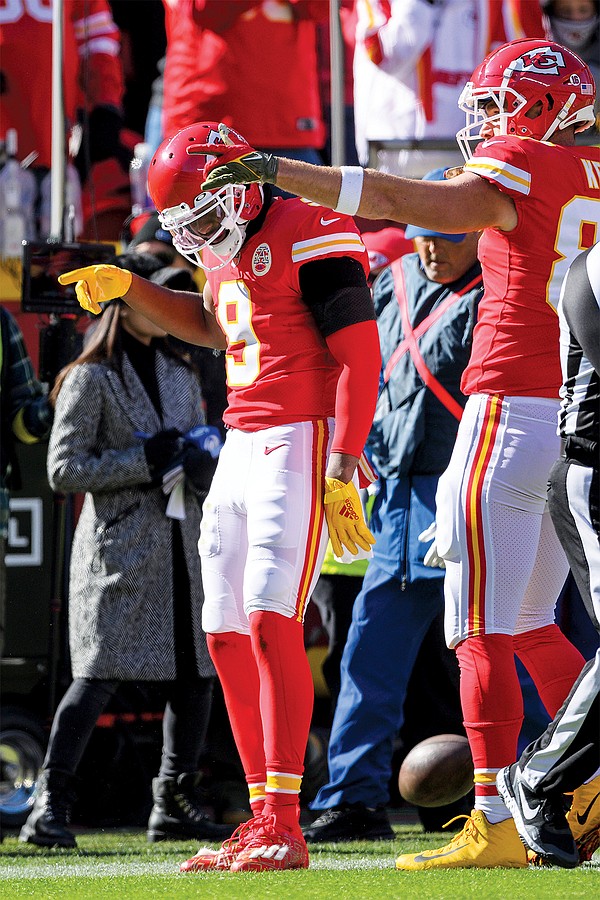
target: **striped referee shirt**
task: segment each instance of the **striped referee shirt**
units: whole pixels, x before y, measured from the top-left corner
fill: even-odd
[[[562,400],[559,416],[559,431],[562,437],[572,437],[577,441],[581,440],[593,452],[600,452],[600,243],[596,243],[593,247],[579,255],[571,265],[563,283],[558,309],[560,325],[560,348],[563,383],[560,393]]]

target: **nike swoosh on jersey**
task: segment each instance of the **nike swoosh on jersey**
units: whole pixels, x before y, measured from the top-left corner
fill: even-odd
[[[267,447],[264,448],[264,454],[267,455],[276,450],[277,449],[287,446],[283,442],[282,444],[273,446]]]
[[[429,854],[426,856],[422,854],[416,855],[413,859],[414,862],[425,862],[429,860],[432,860],[445,857],[451,855],[464,848],[468,846],[466,843],[463,845],[458,846],[460,847],[455,847],[445,853],[441,853],[433,855]]]
[[[340,220],[340,217],[330,218],[332,219],[326,219],[323,217],[321,217],[320,222],[321,226],[326,226]]]
[[[579,825],[584,825],[589,817],[592,808],[596,802],[600,797],[600,793],[598,793],[591,801],[586,809],[583,814],[576,813],[576,818]]]

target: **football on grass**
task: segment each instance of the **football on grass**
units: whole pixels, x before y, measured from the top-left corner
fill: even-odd
[[[402,797],[408,802],[418,806],[427,807],[445,806],[458,800],[467,794],[473,785],[473,764],[467,738],[461,735],[449,734],[441,734],[425,739],[410,750],[402,763],[399,773],[399,790]]]

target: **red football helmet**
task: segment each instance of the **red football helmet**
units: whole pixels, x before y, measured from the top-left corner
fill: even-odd
[[[150,163],[148,178],[149,193],[158,212],[161,225],[171,233],[175,248],[193,263],[209,271],[219,269],[235,257],[243,245],[247,223],[258,215],[265,199],[260,185],[231,185],[212,191],[201,191],[205,165],[214,158],[208,154],[195,152],[197,145],[223,144],[216,122],[200,122],[182,129],[159,146]],[[209,266],[202,261],[201,252],[207,246],[218,260],[216,265]],[[232,132],[233,141],[247,143],[239,134]]]
[[[472,156],[470,142],[478,139],[483,122],[498,126],[498,133],[531,137],[541,141],[548,140],[555,131],[575,124],[577,131],[583,131],[594,122],[595,83],[589,67],[572,51],[554,42],[535,39],[518,39],[505,44],[489,54],[475,70],[459,99],[459,106],[466,114],[466,127],[457,133],[457,141],[466,160]],[[499,109],[498,115],[487,116],[484,108],[491,100]],[[541,108],[533,110],[541,102]]]

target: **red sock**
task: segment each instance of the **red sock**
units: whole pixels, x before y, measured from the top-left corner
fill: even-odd
[[[463,717],[476,772],[475,783],[475,796],[498,797],[494,775],[484,775],[514,762],[517,756],[517,743],[523,719],[523,707],[522,694],[515,666],[512,635],[491,634],[466,639],[456,649],[460,670],[460,688]],[[478,784],[478,771],[481,779]]]
[[[541,699],[550,717],[554,717],[566,698],[585,663],[585,659],[579,651],[567,638],[556,624],[553,624],[514,636],[513,643],[515,652],[528,671],[537,689]]]
[[[251,775],[246,777],[248,784],[250,801],[250,805],[253,817],[257,817],[264,814],[264,808],[266,797],[265,793],[266,787],[266,782],[262,781],[258,782],[254,779],[258,776]]]
[[[263,813],[275,815],[277,821],[288,830],[298,830],[300,785],[312,714],[314,693],[312,677],[304,646],[303,624],[292,618],[286,618],[278,613],[261,611],[250,614],[252,644],[260,679],[260,703],[264,735],[267,776],[266,801]]]
[[[259,701],[260,688],[257,668],[252,649],[250,636],[227,631],[227,633],[207,634],[208,648],[219,677],[233,735],[249,788],[251,808],[255,816],[261,812],[264,801],[264,786],[266,782],[266,770],[262,724]]]

